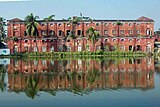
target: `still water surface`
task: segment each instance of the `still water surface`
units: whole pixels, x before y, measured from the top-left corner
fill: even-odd
[[[4,65],[2,63],[0,66],[0,107],[44,107],[46,106],[51,107],[55,106],[56,107],[160,107],[160,67],[158,59],[150,58],[139,58],[131,59],[123,58],[121,59],[92,60],[91,59],[85,60],[17,60],[9,59],[9,63]]]

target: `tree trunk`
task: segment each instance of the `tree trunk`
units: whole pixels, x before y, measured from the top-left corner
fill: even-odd
[[[84,22],[82,22],[82,35],[84,38]]]
[[[38,54],[39,53],[39,49],[38,48],[36,36],[35,35],[36,46]]]
[[[82,36],[82,51],[84,51],[85,50],[84,45],[84,38]]]
[[[72,39],[74,40],[74,53],[75,51],[75,36],[76,24],[72,24],[72,37],[73,35]]]
[[[46,32],[48,38],[48,20],[47,22],[47,27]]]
[[[82,41],[83,41],[82,46],[82,51],[84,51],[84,39],[83,39],[84,35],[84,22],[82,20],[82,28],[83,26],[82,31]]]
[[[75,51],[75,39],[73,39],[74,41],[74,53]]]
[[[118,26],[118,38],[119,36],[119,24]]]
[[[21,22],[20,24],[20,52],[22,52],[22,43],[21,30]]]
[[[30,52],[32,52],[32,38],[30,36]]]
[[[94,51],[94,43],[93,41],[92,45],[93,53]]]

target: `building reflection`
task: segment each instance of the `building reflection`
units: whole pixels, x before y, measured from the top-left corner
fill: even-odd
[[[97,61],[99,60],[32,60],[28,61],[20,60],[11,60],[10,66],[8,64],[8,91],[19,92],[25,92],[27,96],[33,98],[37,95],[38,91],[44,91],[49,93],[55,95],[57,91],[61,90],[64,91],[69,91],[79,95],[88,94],[94,90],[117,89],[135,89],[146,90],[154,88],[154,59],[150,58],[139,58],[137,59],[112,59]]]

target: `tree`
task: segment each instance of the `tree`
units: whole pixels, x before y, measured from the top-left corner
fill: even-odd
[[[2,17],[0,17],[0,41],[4,40],[6,37],[6,32],[5,28],[6,24],[5,19]]]
[[[39,35],[38,30],[38,25],[39,25],[37,21],[38,18],[39,20],[39,16],[34,16],[31,12],[31,14],[26,16],[25,19],[26,30],[27,36],[34,37],[36,41],[36,37],[40,36]],[[31,43],[30,48],[30,52],[32,52],[32,42],[29,43]],[[36,43],[37,51],[38,51],[37,41]]]
[[[84,34],[84,21],[92,21],[92,19],[88,17],[85,17],[81,14],[83,13],[80,13],[80,17],[75,17],[71,18],[70,16],[68,19],[71,24],[72,22],[72,30],[69,36],[70,36],[69,39],[71,37],[74,41],[74,52],[75,50],[75,39],[77,38],[76,33],[76,26],[80,21],[82,24],[82,28],[81,35],[83,38]],[[83,45],[83,44],[82,43],[82,45]]]
[[[84,21],[87,21],[92,22],[92,19],[90,17],[86,17],[82,15],[84,14],[80,13],[80,20],[82,23],[82,37],[83,35],[82,40],[84,36]],[[84,50],[84,39],[82,45],[82,50]]]
[[[119,33],[119,26],[123,25],[122,24],[122,23],[118,21],[116,24],[118,27],[118,36],[120,36]]]
[[[77,38],[76,33],[76,26],[80,20],[79,19],[78,17],[74,17],[74,18],[69,17],[68,19],[71,24],[72,22],[72,30],[69,36],[74,40],[74,52],[75,50],[75,39]]]
[[[11,38],[14,42],[18,42],[18,38],[14,36]]]
[[[54,19],[52,18],[56,16],[55,15],[51,15],[43,19],[46,23],[47,24],[46,33],[48,37],[48,29],[49,31],[48,27],[48,23],[49,21],[53,21]]]
[[[89,39],[92,43],[92,47],[94,52],[95,44],[95,43],[98,37],[99,37],[99,33],[92,27],[91,27],[87,29],[86,34],[88,38],[88,41]]]

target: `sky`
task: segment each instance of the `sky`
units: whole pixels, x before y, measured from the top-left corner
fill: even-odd
[[[55,15],[55,19],[60,19],[64,18],[66,19],[71,16],[79,16],[81,12],[84,16],[88,16],[94,19],[125,19],[133,19],[133,20],[138,18],[142,16],[145,16],[151,18],[155,21],[155,31],[159,29],[160,27],[160,15],[158,10],[160,10],[160,0],[0,0],[0,16],[3,17],[8,20],[14,18],[19,18],[24,19],[26,15],[32,13],[35,15],[37,15],[42,19],[50,15]]]

